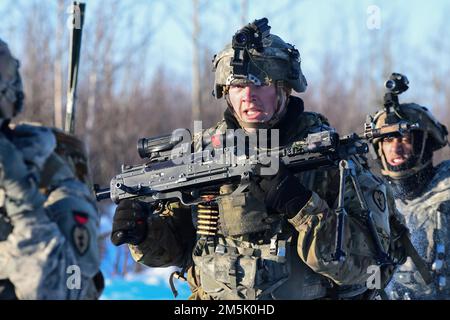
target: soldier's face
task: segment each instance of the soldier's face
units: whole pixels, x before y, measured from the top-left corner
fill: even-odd
[[[253,84],[241,86],[231,85],[229,91],[229,99],[236,114],[242,121],[252,123],[261,123],[268,122],[273,116],[276,111],[277,97],[275,85],[263,86],[256,86]]]
[[[413,147],[411,142],[411,138],[409,134],[398,137],[388,137],[383,139],[382,144],[382,149],[384,153],[387,162],[392,166],[397,166],[402,164],[408,160],[412,156],[413,152]]]

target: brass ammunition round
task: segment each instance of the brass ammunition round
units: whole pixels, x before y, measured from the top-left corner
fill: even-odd
[[[198,219],[216,220],[220,218],[218,216],[208,215],[198,215],[198,217],[197,215]]]
[[[197,210],[198,214],[217,214],[219,213],[218,210],[210,209],[199,209]]]
[[[199,220],[198,223],[200,225],[217,225],[217,221],[207,220]]]
[[[198,225],[198,229],[205,230],[215,230],[213,231],[217,230],[217,226],[210,226]]]
[[[201,230],[197,230],[197,234],[202,235],[213,236],[216,234],[213,232],[205,231]]]

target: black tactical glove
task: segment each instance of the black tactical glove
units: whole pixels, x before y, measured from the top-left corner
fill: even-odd
[[[147,223],[148,209],[144,203],[131,200],[122,200],[116,209],[113,220],[113,226],[111,236],[112,243],[117,246],[127,243],[134,245],[137,245],[143,241],[147,234]]]
[[[289,218],[293,217],[303,208],[310,198],[312,194],[312,192],[303,186],[301,182],[288,170],[284,164],[280,162],[279,169],[275,175],[256,175],[252,178],[252,182],[249,187],[250,192],[258,199],[264,202],[266,206],[273,209],[282,214],[284,214]],[[260,173],[263,166],[259,165],[258,164],[256,172]]]

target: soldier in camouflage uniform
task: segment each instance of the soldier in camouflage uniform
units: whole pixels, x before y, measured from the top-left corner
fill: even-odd
[[[347,254],[345,261],[338,263],[331,262],[334,251],[336,216],[331,208],[336,207],[339,185],[339,173],[337,169],[322,171],[310,171],[294,176],[282,163],[276,175],[262,175],[255,177],[248,190],[237,195],[231,194],[238,186],[226,184],[204,196],[205,202],[189,209],[176,202],[162,202],[158,208],[148,208],[143,202],[123,200],[119,203],[114,218],[112,240],[115,245],[128,243],[134,260],[151,267],[177,266],[183,268],[180,277],[186,272],[192,292],[190,299],[365,299],[373,297],[375,291],[367,289],[368,267],[376,264],[375,249],[366,226],[361,218],[362,210],[353,188],[349,185],[344,196],[348,215],[345,225],[344,247]],[[194,143],[204,148],[212,143],[216,148],[219,141],[213,137],[224,133],[228,129],[243,129],[247,132],[262,129],[278,130],[280,146],[286,146],[293,142],[304,138],[310,133],[330,129],[327,119],[318,113],[304,111],[303,100],[291,95],[292,90],[304,93],[307,84],[300,67],[299,52],[276,35],[269,35],[261,51],[249,49],[250,63],[245,77],[235,77],[230,64],[234,49],[229,45],[214,58],[215,82],[215,98],[225,98],[228,105],[223,120],[203,133],[203,137],[194,137]],[[394,203],[383,182],[369,172],[361,159],[354,158],[358,180],[363,189],[363,194],[373,214],[378,235],[385,251],[389,251],[396,262],[401,263],[406,257],[401,247],[394,239],[400,231]],[[388,281],[393,267],[381,267],[381,287]],[[214,226],[214,214],[219,221],[218,228],[205,226],[205,218]],[[215,201],[209,201],[214,193],[222,195]]]
[[[97,242],[97,230],[99,222],[96,206],[85,180],[87,171],[87,161],[79,140],[58,130],[31,124],[12,125],[9,121],[22,110],[24,97],[19,69],[19,62],[11,54],[6,43],[0,40],[0,234],[0,299],[95,299],[99,297],[103,288],[103,279],[99,269],[99,250]]]
[[[448,265],[450,257],[450,220],[450,160],[445,161],[436,166],[432,164],[433,152],[448,145],[447,129],[424,107],[414,103],[400,104],[396,115],[387,115],[386,111],[382,110],[375,115],[374,120],[377,128],[401,121],[406,121],[412,124],[416,123],[420,126],[405,135],[374,140],[374,146],[382,168],[381,173],[391,186],[395,196],[397,208],[406,219],[407,225],[411,232],[411,239],[418,252],[426,261],[430,270],[434,276],[432,284],[427,286],[410,260],[400,267],[389,286],[389,291],[394,299],[450,299],[450,286],[447,282],[449,275]]]

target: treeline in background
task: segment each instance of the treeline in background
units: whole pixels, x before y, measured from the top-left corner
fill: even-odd
[[[363,1],[281,1],[276,5],[272,2],[243,0],[223,1],[192,0],[178,1],[147,0],[123,1],[116,0],[97,1],[87,1],[81,53],[76,122],[76,134],[87,143],[94,182],[106,186],[112,176],[118,173],[121,164],[141,163],[136,150],[137,138],[166,134],[179,127],[191,128],[194,120],[203,120],[203,129],[219,121],[226,106],[224,101],[216,101],[211,94],[214,78],[211,61],[213,57],[231,38],[235,31],[248,22],[264,16],[268,17],[272,32],[298,48],[302,58],[302,67],[309,84],[307,91],[302,96],[307,110],[323,113],[340,133],[361,132],[367,113],[372,113],[381,107],[384,91],[383,83],[393,71],[406,74],[411,81],[410,90],[399,97],[402,102],[415,102],[429,107],[441,122],[450,127],[450,33],[445,21],[446,5],[441,3],[442,11],[432,17],[433,27],[428,34],[422,30],[421,43],[417,43],[416,33],[427,26],[414,25],[415,17],[407,8],[416,4],[412,1],[398,1],[395,5],[387,1],[378,1],[381,15],[381,26],[373,31],[366,24],[371,14],[366,10],[371,3]],[[9,44],[13,53],[21,62],[21,72],[25,88],[25,110],[16,121],[36,121],[52,127],[61,120],[66,102],[69,31],[67,23],[70,1],[60,0],[2,0],[0,4],[0,37]],[[139,270],[139,266],[128,261],[126,247],[117,251],[112,273],[124,274],[131,270]],[[436,157],[435,162],[450,158],[450,148],[444,148]],[[108,234],[103,234],[104,241],[109,241]]]

